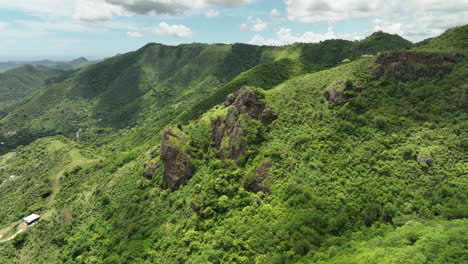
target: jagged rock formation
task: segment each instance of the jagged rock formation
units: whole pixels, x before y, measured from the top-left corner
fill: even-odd
[[[170,189],[174,190],[178,189],[181,185],[186,185],[192,174],[190,163],[190,156],[184,151],[183,147],[186,143],[186,135],[182,131],[174,129],[168,129],[163,133],[161,141],[161,153],[160,157],[163,163],[164,167],[164,174],[163,179]]]
[[[246,137],[255,135],[249,135],[249,121],[255,120],[259,121],[265,126],[269,125],[277,118],[277,114],[264,103],[264,94],[258,89],[246,86],[242,86],[238,91],[228,96],[224,104],[225,107],[230,107],[226,116],[224,119],[217,119],[212,122],[212,139],[215,145],[220,151],[219,158],[224,161],[227,159],[238,160],[241,156],[248,157],[249,142]]]
[[[430,78],[435,76],[440,73],[447,74],[453,70],[454,65],[462,59],[464,55],[431,53],[425,52],[419,52],[399,51],[380,55],[376,61],[377,65],[372,72],[378,77],[394,78],[401,81],[416,80],[420,78]]]

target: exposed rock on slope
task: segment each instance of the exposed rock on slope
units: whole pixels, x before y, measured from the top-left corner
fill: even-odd
[[[248,157],[249,153],[249,140],[246,138],[256,138],[258,130],[248,128],[253,124],[249,123],[254,120],[259,121],[264,125],[268,125],[277,118],[277,114],[264,103],[264,95],[261,90],[243,85],[240,90],[228,96],[224,106],[230,107],[225,119],[217,119],[212,122],[212,139],[215,143],[215,147],[220,150],[220,159],[224,161],[228,159],[238,160],[241,156]]]
[[[250,190],[257,193],[258,192],[271,193],[270,187],[272,184],[272,179],[270,175],[270,171],[272,167],[273,163],[269,160],[265,160],[256,170],[255,175],[255,180],[252,185]]]
[[[164,165],[164,174],[163,179],[170,189],[174,190],[178,189],[181,185],[186,185],[192,174],[190,166],[190,157],[183,149],[183,147],[186,143],[186,135],[182,131],[174,129],[167,129],[163,134],[161,141],[161,159]]]
[[[326,91],[324,95],[326,99],[327,100],[333,102],[335,105],[340,103],[343,94],[342,92],[342,88],[340,91],[339,87],[343,85],[343,83],[344,82],[340,81],[336,83],[335,83],[330,90]]]
[[[447,74],[451,72],[455,64],[463,58],[463,55],[443,54],[420,52],[398,51],[385,54],[379,56],[375,62],[379,65],[374,68],[374,74],[379,77],[394,78],[401,81],[416,80],[420,78],[430,78],[435,76],[440,73]]]

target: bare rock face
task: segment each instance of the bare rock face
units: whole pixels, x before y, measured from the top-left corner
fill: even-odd
[[[269,195],[272,191],[268,188],[272,185],[272,179],[270,175],[270,171],[272,167],[272,162],[268,160],[262,163],[256,170],[255,176],[256,175],[255,181],[251,187],[251,191],[256,193],[261,192],[268,193]]]
[[[439,74],[447,74],[451,72],[455,64],[463,59],[463,55],[444,54],[421,52],[398,51],[380,55],[376,60],[377,66],[373,69],[373,73],[378,77],[394,78],[401,81],[416,80],[420,78],[431,78]]]
[[[338,81],[338,82],[334,84],[330,90],[326,91],[324,95],[326,99],[327,100],[332,102],[336,105],[339,104],[343,96],[343,92],[339,89],[343,84],[343,82],[342,81]]]
[[[222,119],[218,119],[212,122],[212,139],[215,144],[215,147],[218,148],[220,147],[223,136],[223,134],[225,129],[224,124]]]
[[[156,172],[160,165],[159,161],[153,160],[151,160],[145,164],[143,173],[142,174],[143,177],[150,180],[153,178]]]
[[[179,189],[178,188],[183,185],[186,185],[192,174],[190,166],[190,156],[182,149],[186,142],[186,136],[183,132],[170,129],[163,133],[161,141],[161,154],[160,156],[164,166],[164,173],[163,180],[167,183],[169,188],[173,190]]]
[[[212,122],[212,138],[216,148],[220,149],[220,159],[224,161],[227,159],[237,160],[241,156],[248,157],[248,144],[245,139],[249,132],[247,128],[248,119],[261,121],[265,126],[270,124],[277,119],[277,114],[271,108],[267,107],[264,101],[264,95],[257,89],[243,85],[240,90],[228,96],[224,106],[230,107],[226,116],[224,119],[217,119]]]

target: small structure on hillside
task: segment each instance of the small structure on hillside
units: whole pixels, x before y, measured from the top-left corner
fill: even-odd
[[[35,223],[39,220],[40,216],[41,215],[34,214],[32,214],[24,218],[23,219],[27,225],[30,225]]]
[[[367,58],[374,57],[374,55],[368,54],[364,54],[360,56],[363,58]]]

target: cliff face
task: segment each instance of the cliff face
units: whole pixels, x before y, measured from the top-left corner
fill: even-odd
[[[276,113],[267,106],[264,100],[264,95],[261,90],[246,86],[242,86],[240,90],[228,96],[223,107],[230,107],[225,118],[216,119],[212,123],[212,139],[217,149],[219,149],[219,157],[223,162],[227,159],[238,160],[241,156],[247,158],[249,155],[249,139],[254,139],[259,137],[259,129],[251,129],[252,121],[260,121],[255,124],[259,125],[267,126],[277,118]]]
[[[403,81],[416,80],[422,78],[431,78],[439,74],[447,74],[452,72],[454,65],[463,59],[463,55],[445,54],[421,52],[398,51],[385,54],[379,56],[376,61],[377,65],[374,69],[374,74],[379,77],[394,78]]]
[[[163,179],[170,189],[175,190],[181,186],[186,184],[190,178],[192,174],[190,163],[190,156],[184,151],[183,147],[186,143],[186,135],[182,131],[173,129],[167,129],[163,134],[161,141],[161,153],[160,157],[163,163],[164,167],[164,172]]]

